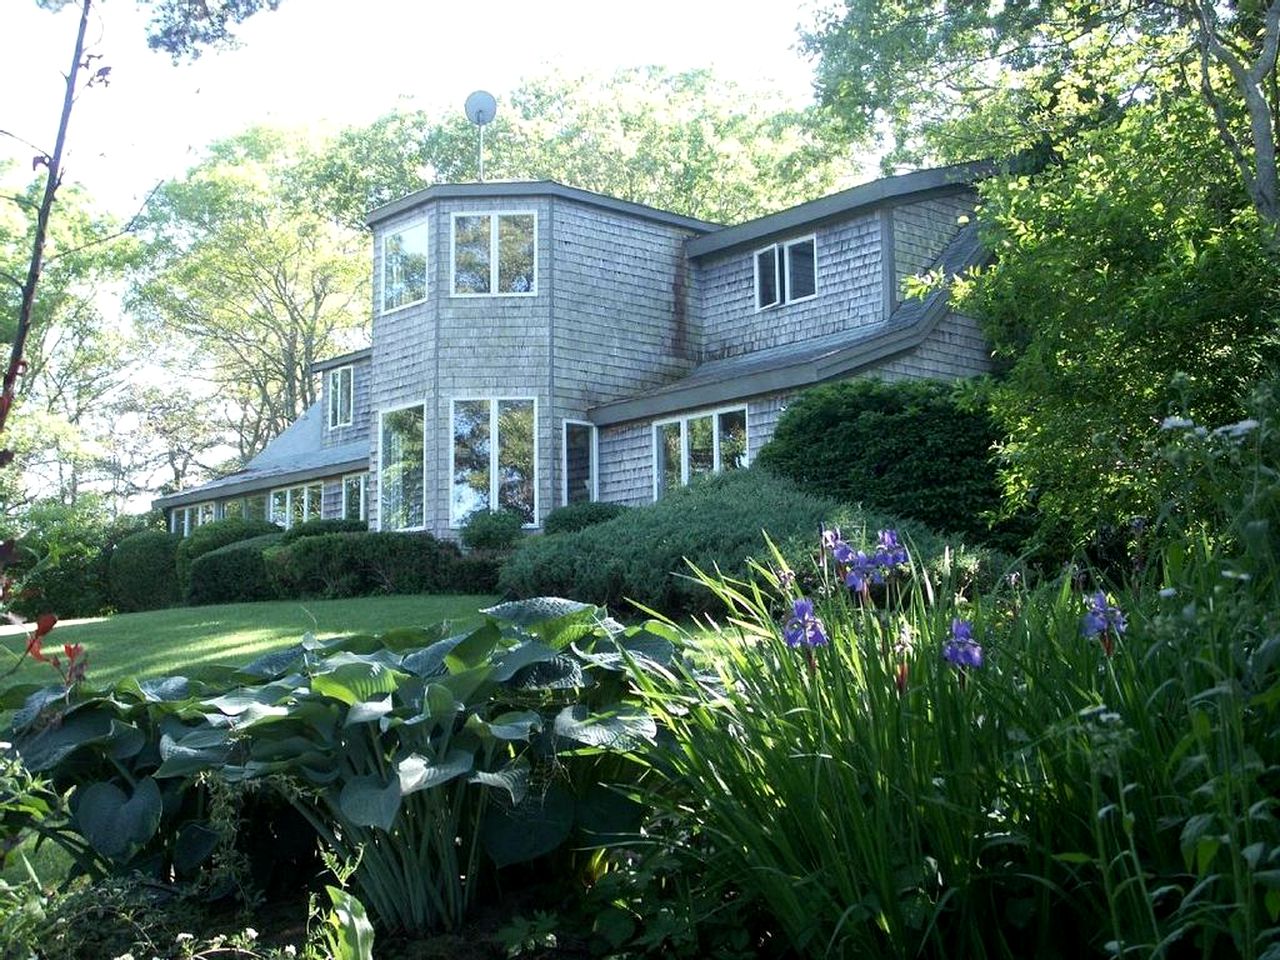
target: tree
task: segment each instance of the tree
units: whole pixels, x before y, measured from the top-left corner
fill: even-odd
[[[1033,0],[1026,2],[951,0],[848,0],[823,18],[805,37],[806,50],[820,58],[817,83],[820,98],[841,118],[848,136],[868,137],[885,123],[895,139],[893,158],[1001,156],[1057,143],[1086,126],[1177,85],[1209,104],[1218,135],[1241,176],[1253,206],[1271,224],[1280,221],[1276,169],[1277,47],[1280,42],[1280,0]]]
[[[243,460],[253,456],[319,398],[310,368],[315,361],[350,348],[365,338],[368,273],[363,239],[288,201],[276,187],[303,148],[279,132],[257,129],[210,146],[207,158],[180,180],[163,186],[145,212],[146,263],[136,282],[129,302],[158,351],[167,350],[169,366],[210,383],[216,395],[228,403],[222,417]]]

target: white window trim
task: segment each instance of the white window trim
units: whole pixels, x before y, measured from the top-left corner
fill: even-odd
[[[459,211],[451,214],[450,235],[450,261],[449,286],[450,296],[456,298],[533,297],[537,296],[539,283],[538,254],[538,215],[536,210],[505,209],[490,211]],[[525,292],[497,292],[499,265],[499,232],[496,219],[502,216],[533,216],[533,279],[532,290]],[[490,218],[490,293],[458,292],[456,286],[456,220],[461,217],[477,217],[486,216]]]
[[[598,454],[599,432],[595,424],[588,421],[569,418],[565,418],[562,422],[561,445],[561,505],[568,505],[568,473],[567,452],[568,448],[567,435],[569,426],[584,426],[590,428],[591,433],[590,456],[591,484],[590,501],[595,503],[599,498],[599,485]]]
[[[680,423],[681,476],[680,486],[687,486],[689,481],[688,421],[711,417],[713,426],[713,474],[722,473],[721,448],[718,418],[721,414],[741,411],[744,415],[744,429],[746,436],[745,467],[751,464],[750,419],[749,405],[743,404],[732,404],[713,408],[692,411],[677,417],[673,417],[651,422],[651,464],[653,501],[657,502],[660,498],[660,475],[658,457],[660,428],[673,423]]]
[[[755,250],[753,254],[753,297],[757,313],[778,308],[793,303],[801,303],[816,299],[818,295],[818,247],[815,234],[809,234],[772,244]],[[813,243],[813,281],[814,293],[801,297],[792,297],[791,262],[789,252],[792,247],[809,242]],[[759,264],[761,255],[772,251],[775,270],[780,272],[784,285],[785,296],[780,296],[775,302],[762,305],[760,301],[760,277]]]
[[[352,426],[354,419],[354,365],[345,365],[328,371],[328,394],[327,398],[328,412],[328,428],[332,430]],[[341,402],[337,395],[341,389],[341,374],[344,370],[348,372],[348,415],[346,420],[341,420]]]
[[[197,527],[203,525],[200,519],[202,508],[209,507],[212,513],[212,518],[209,522],[216,521],[219,517],[218,505],[216,501],[204,501],[173,508],[170,517],[170,533],[186,537]]]
[[[356,478],[360,478],[360,514],[359,518],[367,523],[368,515],[368,471],[348,474],[344,475],[341,480],[341,517],[346,520],[348,503],[347,490],[347,481]]]
[[[378,424],[378,459],[377,482],[377,502],[379,507],[377,526],[378,531],[386,531],[385,520],[382,508],[384,467],[383,420],[389,414],[408,409],[421,408],[423,412],[423,458],[422,471],[423,477],[422,508],[423,524],[419,526],[396,528],[394,532],[423,531],[427,529],[428,482],[427,467],[427,402],[423,400],[384,408],[379,411]]]
[[[380,313],[384,315],[394,313],[425,302],[429,296],[430,286],[430,254],[431,242],[428,218],[424,218],[421,222],[405,226],[398,229],[388,230],[381,238],[382,257],[380,262],[379,293]],[[424,253],[424,259],[426,266],[423,295],[421,298],[391,307],[387,307],[386,288],[387,269],[386,265],[387,253],[386,248],[387,242],[391,237],[400,235],[421,228],[426,238]]]
[[[523,529],[537,529],[540,525],[539,429],[538,400],[537,396],[517,395],[464,395],[450,398],[448,429],[449,461],[448,488],[449,529],[461,529],[465,524],[465,518],[460,521],[453,518],[453,489],[456,451],[454,437],[455,403],[483,400],[490,402],[490,445],[489,478],[490,512],[496,512],[498,488],[498,463],[499,437],[497,419],[498,404],[503,401],[533,401],[533,505],[534,523],[523,524]]]
[[[276,493],[285,493],[284,529],[289,530],[292,526],[292,508],[294,491],[301,489],[303,493],[303,522],[312,519],[318,519],[323,517],[324,484],[322,480],[311,480],[302,482],[288,487],[274,488],[268,493],[267,509],[268,521],[274,522],[271,517],[271,502]],[[314,516],[309,516],[310,512],[308,504],[310,488],[318,486],[320,489],[318,494],[319,498]]]

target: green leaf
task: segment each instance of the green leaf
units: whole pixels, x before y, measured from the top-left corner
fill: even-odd
[[[430,759],[417,754],[412,754],[401,761],[397,767],[401,795],[408,795],[417,791],[437,787],[458,777],[471,772],[474,762],[473,753],[460,749],[452,749],[441,763],[433,764]]]
[[[285,649],[264,654],[239,669],[240,673],[251,677],[272,678],[281,676],[300,667],[307,649],[303,644],[296,644]]]
[[[556,849],[569,837],[574,818],[574,800],[565,787],[554,782],[546,792],[528,795],[523,802],[509,809],[493,803],[487,807],[481,833],[483,847],[498,867],[528,861]]]
[[[205,862],[217,847],[219,839],[218,833],[203,823],[189,822],[179,830],[175,839],[173,856],[175,869],[182,873],[189,873]]]
[[[344,817],[353,824],[364,827],[378,827],[386,832],[390,831],[400,807],[401,797],[400,783],[397,778],[385,783],[381,777],[375,775],[353,778],[344,785],[339,796],[339,806]]]
[[[315,693],[333,698],[351,706],[361,702],[376,699],[379,695],[393,693],[406,675],[390,668],[386,664],[372,660],[347,661],[331,669],[313,676],[311,682],[312,689]]]
[[[508,794],[513,805],[519,805],[527,796],[530,776],[530,766],[527,759],[520,757],[505,766],[500,770],[492,772],[478,771],[470,777],[468,782],[505,790]]]
[[[592,932],[601,937],[612,949],[616,950],[628,942],[635,933],[636,929],[635,921],[629,913],[615,906],[610,905],[596,913],[593,923]]]
[[[589,786],[576,805],[576,819],[578,827],[592,844],[601,846],[634,838],[638,833],[646,810],[642,805],[606,785],[595,783]]]
[[[542,731],[542,717],[534,711],[505,712],[487,722],[475,714],[468,718],[466,726],[485,737],[508,741],[528,741],[534,733]]]
[[[119,861],[127,860],[134,852],[154,836],[159,826],[162,812],[162,800],[160,790],[154,779],[148,777],[138,783],[131,798],[115,784],[95,781],[80,793],[75,816],[80,831],[97,852],[109,859]]]
[[[348,727],[381,719],[390,713],[392,709],[391,695],[380,698],[355,704],[349,710],[343,726]]]
[[[450,673],[457,674],[481,666],[489,659],[501,639],[501,632],[495,623],[489,621],[467,635],[446,654],[444,659]]]
[[[512,601],[481,609],[481,613],[500,621],[508,622],[526,628],[584,611],[596,612],[597,608],[592,605],[558,597],[539,597],[524,600]]]
[[[356,898],[347,892],[331,886],[325,886],[334,908],[325,919],[326,931],[325,939],[332,960],[373,960],[373,951],[375,932],[362,903]]]
[[[554,725],[554,734],[588,746],[612,750],[631,750],[643,743],[651,743],[655,740],[657,732],[656,722],[643,709],[625,705],[592,716],[585,705],[579,704],[564,708],[557,716]]]
[[[104,755],[120,759],[126,759],[137,754],[145,744],[145,735],[136,727],[118,719],[104,708],[93,708],[64,715],[61,723],[49,725],[33,736],[20,737],[15,744],[27,767],[33,772],[44,772],[52,769],[80,748],[96,747]]]
[[[154,774],[156,778],[182,777],[217,768],[224,764],[232,749],[230,737],[226,730],[219,728],[205,728],[195,730],[177,740],[167,733],[162,734],[159,747],[162,763]]]
[[[496,682],[505,683],[514,677],[521,669],[534,664],[553,661],[557,655],[555,650],[544,644],[534,641],[529,641],[507,650],[495,658],[495,665],[493,678]]]

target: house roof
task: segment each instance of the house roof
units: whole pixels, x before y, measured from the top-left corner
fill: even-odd
[[[446,199],[483,199],[499,197],[526,197],[540,196],[562,198],[590,205],[610,211],[703,233],[720,229],[721,225],[575,187],[571,187],[551,180],[511,181],[456,184],[436,184],[375,209],[365,219],[370,227],[431,200]]]
[[[314,404],[241,470],[218,479],[155,500],[152,507],[160,509],[185,505],[275,488],[342,473],[368,470],[369,444],[367,440],[322,448],[323,416],[318,404]]]
[[[687,254],[694,259],[752,244],[757,244],[774,235],[800,231],[826,220],[847,216],[862,209],[869,211],[883,204],[929,193],[953,193],[972,186],[976,181],[993,173],[994,164],[983,161],[918,171],[875,180],[832,195],[691,239],[686,246]]]
[[[369,347],[311,363],[311,373],[316,373],[366,360],[372,358],[372,349]]]
[[[886,323],[703,363],[683,379],[639,397],[604,404],[587,411],[590,421],[601,426],[666,415],[772,392],[799,388],[832,379],[845,377],[920,345],[948,312],[949,290],[940,287],[924,298],[901,302]],[[980,243],[976,223],[963,228],[941,254],[937,266],[949,277],[986,260],[989,256]]]

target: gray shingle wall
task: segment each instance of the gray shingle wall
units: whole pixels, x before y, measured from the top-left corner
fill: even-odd
[[[931,268],[945,247],[960,229],[959,218],[971,216],[976,202],[976,195],[967,191],[956,195],[937,197],[895,207],[893,211],[895,290],[897,299],[901,299],[903,281],[908,277],[925,272]]]
[[[991,368],[989,347],[975,320],[957,313],[948,313],[929,336],[916,350],[893,359],[882,365],[875,374],[887,380],[924,378],[947,379],[960,379],[989,372]]]
[[[329,519],[342,517],[342,478],[325,479],[323,487],[322,504],[322,518]]]
[[[816,228],[817,297],[760,311],[756,311],[754,261],[756,248],[742,249],[702,262],[697,283],[703,332],[702,360],[712,360],[876,324],[883,319],[882,281],[880,271],[880,227],[875,213]],[[809,234],[803,232],[777,239],[784,241]]]
[[[652,502],[653,496],[652,452],[652,429],[648,422],[623,425],[601,429],[599,436],[599,500],[620,503],[634,506]]]
[[[330,429],[328,425],[330,374],[328,370],[321,373],[321,399],[320,410],[323,418],[322,427],[322,447],[328,447],[350,443],[367,438],[370,432],[372,366],[370,360],[366,359],[352,364],[353,384],[353,412],[351,425]]]

